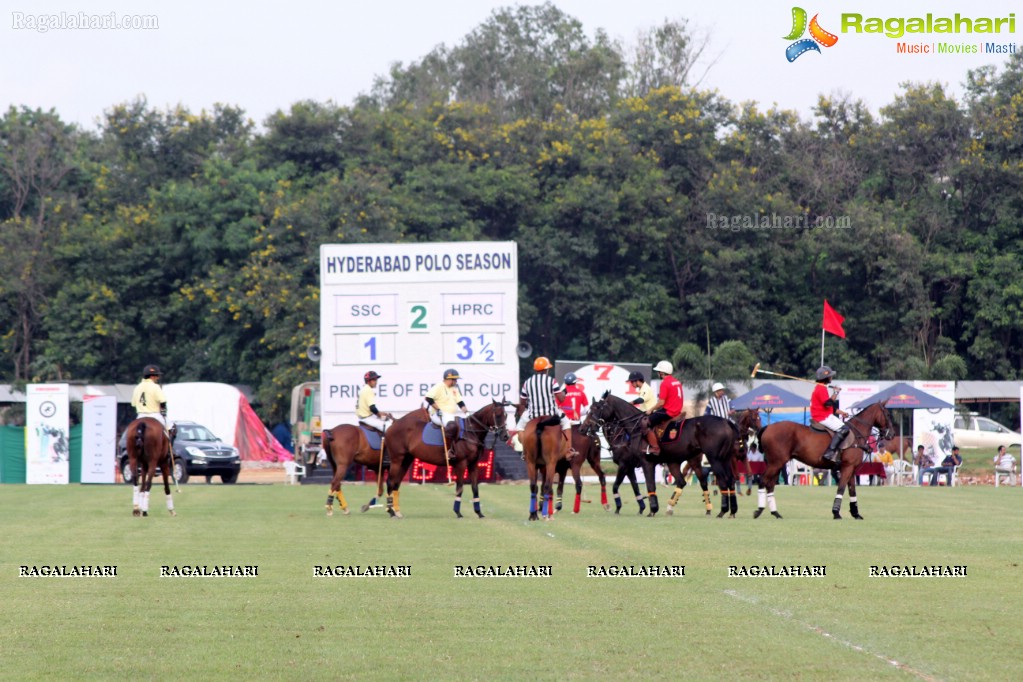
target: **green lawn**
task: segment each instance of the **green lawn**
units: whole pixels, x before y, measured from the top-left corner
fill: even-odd
[[[154,492],[150,518],[132,518],[127,486],[6,486],[0,487],[2,506],[0,678],[7,679],[435,679],[839,679],[1013,679],[1019,672],[1023,490],[1000,488],[859,488],[862,521],[831,521],[832,488],[779,486],[778,503],[785,520],[750,518],[756,497],[741,497],[739,519],[704,518],[699,495],[688,488],[675,518],[640,518],[629,500],[621,517],[602,511],[596,486],[588,486],[583,514],[528,523],[528,488],[521,485],[483,486],[485,519],[452,517],[450,487],[405,486],[402,521],[390,520],[381,510],[327,518],[323,512],[326,489],[285,485],[185,486],[175,502],[180,516],[168,517],[160,492]],[[159,578],[161,564],[258,564],[258,578]],[[586,578],[587,565],[685,564],[685,578]],[[19,565],[117,564],[117,578],[19,578]],[[313,565],[412,565],[411,578],[313,578]],[[454,578],[455,565],[551,565],[552,578]],[[824,578],[728,578],[728,565],[826,565]],[[967,565],[965,578],[870,578],[870,565]],[[369,498],[368,487],[346,486],[353,508]]]

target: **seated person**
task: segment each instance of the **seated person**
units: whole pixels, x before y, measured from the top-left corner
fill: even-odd
[[[995,469],[996,475],[1000,473],[1006,473],[1010,475],[1009,481],[1011,486],[1015,486],[1017,482],[1015,464],[1015,458],[1007,452],[1006,447],[1003,445],[998,447],[998,452],[994,459]]]
[[[960,455],[958,446],[954,446],[950,455],[946,456],[939,467],[934,468],[930,481],[930,486],[937,486],[938,482],[939,474],[944,473],[946,476],[946,485],[951,488],[952,482],[952,474],[955,468],[962,464],[962,459]]]
[[[922,478],[925,473],[933,473],[935,469],[933,457],[925,453],[925,449],[923,445],[918,445],[917,452],[914,458],[914,463],[917,467],[917,485],[923,485]]]

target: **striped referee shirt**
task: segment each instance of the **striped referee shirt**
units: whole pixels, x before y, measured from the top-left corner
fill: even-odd
[[[721,398],[712,395],[708,402],[708,408],[711,415],[731,420],[730,412],[731,408],[730,400],[727,394],[723,394]]]
[[[526,380],[523,384],[520,397],[526,399],[528,414],[531,419],[543,416],[561,416],[562,414],[554,394],[563,390],[554,378],[547,374],[538,372]]]

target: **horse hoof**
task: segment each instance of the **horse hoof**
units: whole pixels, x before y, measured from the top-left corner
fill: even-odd
[[[368,512],[370,508],[370,504],[364,504],[360,509],[362,513],[364,513]]]
[[[350,515],[350,511],[348,508],[344,508],[343,510],[342,508],[342,514],[348,516],[346,515]]]
[[[857,514],[853,516],[854,519],[859,520],[865,520],[863,519],[865,518],[860,515]]]
[[[326,515],[327,517],[331,517],[334,515],[334,511],[332,507],[328,507],[326,510]]]
[[[673,516],[673,507],[667,507],[669,508],[665,511],[665,515],[668,516]]]
[[[464,517],[463,516],[460,512],[455,511],[456,518],[460,519]]]
[[[717,515],[717,518],[724,518],[726,512],[722,511]]]
[[[539,516],[535,513],[531,513],[528,520],[533,521],[537,521]]]
[[[173,510],[168,510],[170,515],[171,516],[173,517],[177,515],[175,511]]]
[[[710,516],[712,515],[712,511],[711,510],[707,510],[706,512],[706,516]]]
[[[141,511],[138,509],[134,509],[132,513],[133,517],[137,517],[141,516]]]
[[[833,520],[842,520],[842,516],[838,513],[834,513],[836,514],[833,514]]]
[[[763,508],[758,508],[758,509],[754,511],[753,516],[754,519],[759,518],[764,510]]]
[[[734,514],[728,514],[730,515],[726,518],[732,519],[735,519],[736,517],[737,516],[733,513]]]
[[[610,511],[610,505],[608,504],[601,505],[605,511]]]
[[[616,515],[620,515],[620,509],[615,509],[614,514]]]
[[[143,517],[148,517],[148,511],[143,511],[142,514]]]
[[[771,513],[775,518],[782,519],[782,516],[776,511],[771,512]]]
[[[486,517],[480,512],[477,512],[477,514],[478,518],[482,519]]]
[[[656,512],[652,511],[650,511],[647,515],[648,518],[652,518],[655,516]]]

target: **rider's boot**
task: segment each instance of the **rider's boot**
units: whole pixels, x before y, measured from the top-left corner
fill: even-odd
[[[457,422],[453,421],[443,426],[444,427],[446,443],[449,450],[449,453],[453,455],[454,444],[458,436],[458,426]]]
[[[843,427],[834,433],[830,444],[827,450],[824,454],[824,459],[830,463],[836,465],[840,463],[840,454],[838,450],[839,445],[848,433],[848,427]]]
[[[570,435],[571,431],[569,430],[561,430],[565,441],[565,449],[568,458],[574,457],[579,452],[573,448]]]
[[[660,455],[660,446],[655,431],[651,427],[647,432],[645,437],[648,445],[647,454],[654,455]]]

